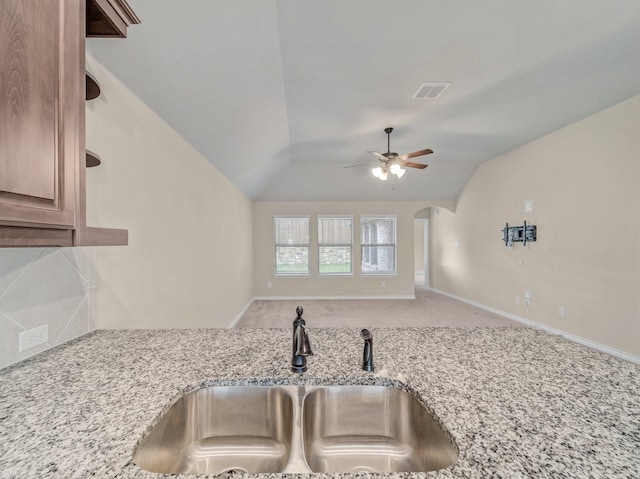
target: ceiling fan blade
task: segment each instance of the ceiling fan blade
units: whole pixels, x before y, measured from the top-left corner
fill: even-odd
[[[367,151],[367,153],[369,153],[377,157],[379,160],[384,161],[386,162],[388,159],[387,157],[377,152],[373,151]]]
[[[405,161],[401,161],[399,164],[404,167],[408,167],[421,169],[425,169],[428,165],[416,163]]]
[[[368,165],[377,164],[375,163],[368,162],[364,163],[356,164],[352,165],[344,166],[344,168],[349,168],[361,166]]]
[[[433,150],[429,149],[425,149],[421,150],[406,154],[402,155],[399,155],[398,159],[402,161],[405,160],[412,158],[421,156],[434,153],[433,152]]]

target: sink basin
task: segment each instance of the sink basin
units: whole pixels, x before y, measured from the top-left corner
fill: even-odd
[[[133,458],[135,464],[148,471],[169,474],[189,473],[196,474],[219,474],[231,470],[252,473],[412,472],[437,470],[453,464],[458,456],[457,448],[425,407],[407,392],[385,386],[218,386],[190,392],[176,402],[138,445]]]
[[[312,472],[324,473],[353,472],[426,472],[447,467],[457,461],[458,451],[432,416],[418,401],[405,391],[381,386],[337,386],[319,388],[307,394],[304,401],[302,417],[302,431],[305,459]]]
[[[282,471],[288,462],[291,449],[293,422],[293,406],[291,397],[283,388],[252,386],[231,386],[202,389],[188,393],[175,403],[138,446],[133,459],[138,466],[149,471],[170,474],[186,473],[203,474],[218,474],[232,469],[250,473]]]

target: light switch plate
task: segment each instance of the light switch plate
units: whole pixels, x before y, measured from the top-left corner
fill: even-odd
[[[533,200],[525,200],[524,203],[524,213],[532,213],[533,211]]]

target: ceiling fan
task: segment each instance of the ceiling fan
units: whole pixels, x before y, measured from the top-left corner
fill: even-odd
[[[409,159],[433,153],[432,149],[425,149],[402,155],[390,151],[390,135],[393,130],[392,126],[384,129],[388,137],[388,152],[381,154],[374,151],[366,151],[375,156],[381,163],[374,163],[375,166],[372,170],[373,175],[382,180],[387,180],[388,173],[394,174],[399,178],[403,176],[406,170],[402,167],[408,167],[420,169],[425,169],[428,165],[407,161]],[[346,168],[361,166],[368,163],[347,166]]]

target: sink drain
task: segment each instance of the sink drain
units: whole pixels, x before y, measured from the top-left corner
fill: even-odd
[[[364,466],[358,466],[353,468],[352,468],[350,472],[357,473],[357,472],[368,473],[378,473],[382,472],[378,470],[370,467]]]
[[[219,474],[227,474],[225,473],[234,474],[248,474],[248,470],[238,467],[231,467],[226,469],[219,472]]]

